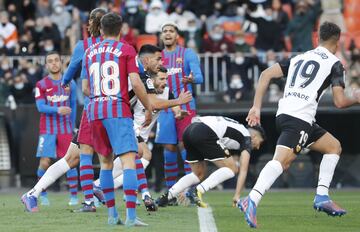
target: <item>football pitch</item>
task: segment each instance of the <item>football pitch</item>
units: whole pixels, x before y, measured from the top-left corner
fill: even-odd
[[[243,215],[238,208],[231,207],[232,191],[211,191],[204,195],[204,201],[208,202],[212,210],[218,232],[247,231],[288,232],[360,232],[360,190],[344,190],[330,192],[333,199],[349,212],[344,216],[334,218],[322,213],[315,212],[312,208],[313,190],[292,190],[278,191],[274,190],[267,193],[263,199],[257,211],[258,229],[250,229],[245,222]],[[137,210],[139,217],[151,226],[143,228],[136,228],[126,229],[122,226],[107,226],[107,211],[105,206],[98,208],[96,213],[72,213],[71,210],[79,206],[67,206],[68,194],[63,192],[59,193],[49,192],[50,206],[40,206],[40,212],[32,214],[24,212],[24,208],[20,201],[21,191],[9,193],[0,193],[0,232],[13,232],[17,231],[50,232],[63,231],[67,232],[116,231],[139,231],[160,232],[164,231],[175,232],[191,232],[200,231],[197,207],[191,206],[175,206],[160,208],[157,212],[148,214],[142,205]],[[124,217],[124,204],[118,191],[116,204],[123,219]]]

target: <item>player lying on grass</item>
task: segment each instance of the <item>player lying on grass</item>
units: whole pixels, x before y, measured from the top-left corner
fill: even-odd
[[[231,153],[241,154],[240,160],[241,160],[240,172],[238,182],[240,191],[243,188],[248,170],[248,166],[252,149],[259,149],[264,140],[265,136],[264,130],[259,126],[246,128],[238,122],[229,118],[218,116],[207,116],[203,117],[198,117],[194,118],[192,123],[186,129],[183,136],[184,145],[187,152],[186,161],[190,163],[192,171],[193,172],[183,177],[165,193],[157,199],[157,204],[161,207],[167,206],[169,200],[177,197],[179,193],[183,192],[187,188],[194,185],[197,185],[191,193],[195,203],[200,207],[207,207],[207,204],[202,201],[202,194],[213,188],[219,184],[235,176],[238,170]],[[212,162],[219,168],[205,179],[207,166],[205,161]]]

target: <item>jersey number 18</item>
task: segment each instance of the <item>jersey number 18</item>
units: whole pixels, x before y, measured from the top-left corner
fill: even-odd
[[[120,90],[119,69],[119,68],[118,64],[114,61],[106,61],[100,65],[100,63],[98,62],[91,64],[90,68],[89,69],[90,75],[94,76],[93,77],[93,82],[94,96],[100,96],[102,91],[102,93],[107,96],[115,95],[119,94]]]

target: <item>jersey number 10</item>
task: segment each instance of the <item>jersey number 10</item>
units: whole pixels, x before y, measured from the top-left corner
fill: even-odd
[[[90,69],[89,67],[90,77],[92,74],[93,78],[93,82],[94,96],[100,96],[102,91],[102,93],[107,96],[115,95],[119,94],[120,90],[119,69],[119,68],[118,64],[114,61],[106,61],[100,65],[100,63],[98,62],[91,64]]]
[[[313,60],[310,60],[308,61],[303,65],[304,60],[300,60],[295,63],[295,70],[292,76],[291,82],[290,84],[290,88],[294,87],[296,79],[298,76],[300,70],[300,76],[302,78],[308,79],[300,85],[300,88],[304,88],[310,84],[315,78],[320,67],[319,63]]]

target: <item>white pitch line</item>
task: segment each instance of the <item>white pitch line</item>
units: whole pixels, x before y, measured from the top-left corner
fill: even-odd
[[[211,207],[205,208],[198,207],[198,215],[200,228],[200,232],[217,232],[217,229],[214,218],[213,216]]]

